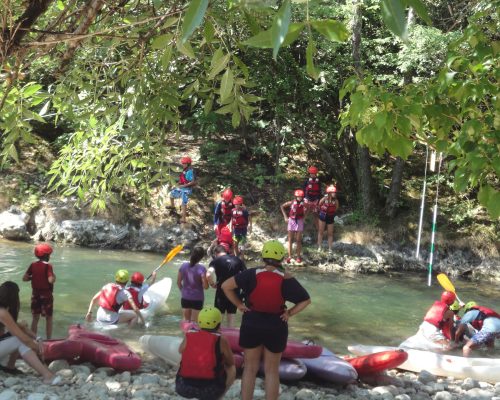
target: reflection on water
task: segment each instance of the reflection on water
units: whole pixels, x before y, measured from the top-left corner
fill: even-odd
[[[312,305],[290,321],[290,337],[301,340],[305,338],[311,339],[339,353],[345,353],[347,344],[358,343],[388,345],[396,345],[415,333],[426,311],[442,291],[436,280],[430,288],[426,284],[426,274],[359,275],[351,277],[334,274],[312,274],[305,267],[295,274],[312,296]],[[122,251],[83,249],[79,248],[57,247],[51,259],[56,275],[54,314],[54,337],[65,337],[68,324],[82,323],[91,298],[103,285],[113,280],[114,272],[120,268],[141,272],[147,276],[163,260],[163,255]],[[0,241],[0,281],[13,280],[21,286],[22,318],[30,322],[30,302],[31,288],[29,282],[22,282],[22,276],[33,259],[33,246],[25,243]],[[154,317],[151,327],[147,329],[147,334],[179,334],[180,308],[180,293],[176,286],[177,268],[188,256],[181,254],[172,262],[166,265],[159,271],[158,279],[169,275],[174,283],[164,313]],[[489,307],[499,308],[500,284],[472,282],[453,280],[461,299],[466,302],[472,300]],[[112,334],[132,342],[145,332],[144,328],[137,327],[132,329],[124,328],[113,330]],[[206,303],[213,304],[214,290],[206,290]],[[43,319],[39,326],[43,334],[44,324]]]

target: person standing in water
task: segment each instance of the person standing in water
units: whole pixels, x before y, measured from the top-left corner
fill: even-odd
[[[181,292],[181,304],[183,315],[183,320],[186,321],[197,322],[199,311],[203,308],[204,300],[204,290],[208,289],[208,282],[206,276],[206,269],[203,265],[198,263],[204,258],[205,250],[201,247],[196,247],[191,251],[190,261],[182,264],[179,269],[177,277],[177,285]]]
[[[278,240],[272,240],[264,243],[262,250],[263,267],[248,269],[227,280],[222,284],[222,288],[227,298],[243,313],[240,331],[239,344],[244,350],[244,368],[241,385],[242,389],[241,396],[243,400],[252,400],[254,391],[256,377],[262,358],[264,362],[266,400],[278,399],[280,383],[279,376],[279,367],[282,353],[287,345],[289,320],[307,307],[311,302],[309,295],[296,279],[283,270],[282,263],[285,256],[285,248]],[[246,303],[240,299],[234,290],[242,289]],[[285,302],[295,303],[292,308],[287,309]]]
[[[31,331],[37,334],[39,320],[42,315],[46,320],[46,338],[50,340],[52,336],[53,318],[53,289],[56,279],[52,265],[48,262],[53,251],[50,245],[42,243],[35,246],[34,253],[38,261],[31,263],[23,277],[23,281],[31,281],[32,290],[31,305],[32,318]]]

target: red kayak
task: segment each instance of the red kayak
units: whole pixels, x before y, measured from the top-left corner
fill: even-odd
[[[408,353],[400,349],[395,350],[379,352],[363,356],[352,358],[345,358],[356,370],[359,376],[374,374],[384,371],[384,370],[396,368],[408,359]]]
[[[109,336],[93,332],[88,331],[77,325],[71,325],[68,331],[70,341],[76,340],[82,344],[82,350],[79,358],[79,362],[89,362],[98,367],[110,367],[119,371],[133,371],[138,369],[141,365],[141,358],[135,353],[123,342]]]
[[[282,358],[294,359],[295,358],[316,358],[320,356],[322,352],[322,347],[317,345],[307,345],[303,343],[291,340],[288,340],[286,348],[282,354]],[[229,341],[233,353],[241,353],[245,350],[239,346],[239,329],[235,328],[222,328],[221,331],[222,335]],[[184,332],[190,329],[197,329],[197,324],[191,322],[181,321],[180,326]]]
[[[76,362],[82,353],[83,345],[80,341],[75,340],[71,339],[59,339],[57,340],[47,340],[43,341],[43,349],[44,361],[48,363],[53,361],[62,359],[72,363]]]

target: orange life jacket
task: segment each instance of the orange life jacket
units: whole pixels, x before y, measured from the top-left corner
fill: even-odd
[[[304,203],[303,201],[299,202],[296,200],[294,200],[291,205],[290,208],[289,217],[295,219],[300,219],[304,218]]]
[[[206,331],[202,330],[198,331],[191,331],[186,333],[186,346],[183,352],[179,371],[179,375],[185,378],[200,379],[213,379],[220,375],[222,371],[222,356],[217,360],[217,351],[220,355],[220,335]]]
[[[281,314],[285,307],[285,301],[282,294],[282,286],[285,274],[278,270],[268,271],[263,268],[256,270],[256,286],[249,296],[249,308],[253,311],[275,314]]]
[[[121,305],[117,303],[116,299],[118,292],[123,289],[121,286],[115,283],[110,283],[105,285],[101,292],[99,299],[99,306],[109,311],[117,312]]]

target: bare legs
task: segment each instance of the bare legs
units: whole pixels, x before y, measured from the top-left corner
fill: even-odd
[[[183,308],[182,310],[183,316],[183,320],[188,321],[196,322],[197,323],[200,310],[189,309],[187,308]]]
[[[302,247],[302,236],[303,232],[301,231],[288,231],[288,257],[290,258],[292,257],[293,245],[294,240],[296,244],[296,257],[299,258],[301,257]]]
[[[22,357],[29,366],[33,368],[36,372],[40,374],[43,378],[44,383],[51,383],[55,375],[42,363],[34,351],[30,350],[30,351],[26,352]]]
[[[47,316],[45,317],[46,321],[46,337],[47,339],[51,339],[52,335],[53,323],[53,317],[51,316]],[[38,323],[39,323],[40,318],[40,314],[33,314],[32,318],[31,331],[36,334],[37,334]]]
[[[334,228],[333,223],[331,224],[326,224],[326,222],[319,219],[318,218],[319,223],[318,236],[317,244],[318,246],[318,250],[320,250],[322,246],[325,227],[325,225],[327,230],[328,244],[328,249],[332,251],[333,241],[333,236]]]
[[[264,357],[265,384],[266,400],[276,400],[279,396],[279,365],[281,358],[281,353],[273,353],[266,349],[262,345],[258,347],[244,350],[244,368],[242,378],[242,400],[249,400],[253,399],[256,376],[259,369],[261,358]]]

